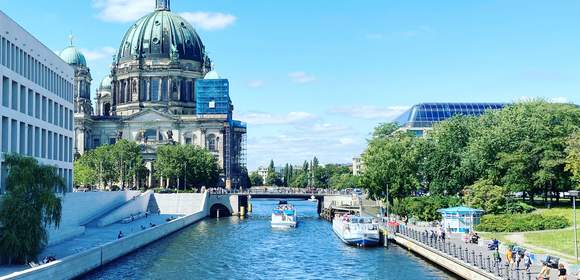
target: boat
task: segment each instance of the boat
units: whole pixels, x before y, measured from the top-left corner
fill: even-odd
[[[311,196],[310,199],[307,200],[310,202],[318,202],[318,198],[317,200],[315,196]]]
[[[296,227],[297,223],[297,218],[296,211],[295,207],[291,204],[289,204],[285,201],[280,201],[277,207],[273,209],[271,219],[271,226],[274,228],[292,228]]]
[[[333,220],[333,230],[338,237],[345,243],[349,245],[362,247],[366,247],[378,245],[380,240],[379,231],[379,225],[377,220],[371,217],[346,214],[344,215],[336,214]]]

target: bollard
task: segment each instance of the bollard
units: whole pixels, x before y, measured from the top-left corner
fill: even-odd
[[[251,213],[252,213],[253,209],[251,208],[253,208],[252,203],[253,202],[248,202],[248,212]]]
[[[245,207],[243,206],[240,207],[240,211],[239,215],[242,217],[245,216]]]
[[[492,272],[491,263],[490,256],[487,256],[487,270],[490,272]]]
[[[468,263],[469,263],[469,252],[468,248],[465,248],[465,262]]]
[[[481,251],[479,254],[479,267],[483,269],[483,257]]]
[[[476,262],[477,264],[475,256],[475,251],[471,251],[472,254],[471,259],[473,265],[476,266]]]
[[[220,209],[217,209],[217,214],[216,216],[219,220],[220,216]]]

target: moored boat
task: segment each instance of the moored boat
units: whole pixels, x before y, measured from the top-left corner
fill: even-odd
[[[271,222],[271,226],[274,228],[289,228],[296,227],[297,223],[297,216],[295,207],[291,204],[289,204],[285,201],[280,201],[279,205],[272,211]]]
[[[346,244],[361,247],[365,247],[378,245],[380,240],[379,231],[379,225],[377,221],[371,217],[368,217],[356,215],[336,215],[333,221],[333,230],[338,237]]]

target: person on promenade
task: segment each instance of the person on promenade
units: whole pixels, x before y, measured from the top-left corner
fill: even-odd
[[[550,278],[550,267],[545,263],[544,262],[542,268],[538,276],[537,280],[549,280]]]
[[[512,266],[514,262],[513,255],[512,246],[508,246],[506,249],[506,261],[509,265],[510,267]]]
[[[532,263],[531,257],[527,251],[524,254],[523,262],[524,264],[525,270],[529,272],[531,267]]]
[[[124,237],[123,233],[122,232],[121,230],[118,235],[118,239],[120,239]]]
[[[565,264],[560,263],[559,266],[559,271],[558,280],[567,280],[567,271],[564,265]]]

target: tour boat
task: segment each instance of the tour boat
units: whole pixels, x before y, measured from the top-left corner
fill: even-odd
[[[345,243],[349,245],[364,247],[377,245],[380,239],[379,234],[379,225],[377,221],[371,217],[365,217],[357,215],[336,215],[333,221],[333,230],[338,237]]]
[[[289,204],[285,201],[280,201],[279,205],[272,211],[271,224],[272,228],[291,228],[296,227],[297,223],[297,219],[296,210],[292,204]]]

